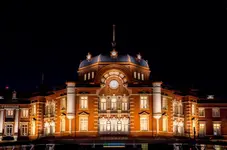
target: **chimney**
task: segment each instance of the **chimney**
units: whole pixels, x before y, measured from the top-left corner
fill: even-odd
[[[12,99],[17,99],[16,95],[16,91],[14,90],[12,93]]]

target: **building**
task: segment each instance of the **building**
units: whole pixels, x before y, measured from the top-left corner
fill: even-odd
[[[202,99],[197,96],[178,94],[178,92],[164,87],[162,82],[150,80],[150,70],[148,62],[143,59],[139,53],[136,57],[129,55],[119,55],[116,49],[115,36],[114,30],[112,46],[113,48],[109,55],[104,55],[92,56],[89,52],[87,58],[80,63],[78,71],[78,82],[66,82],[66,88],[59,90],[52,91],[45,95],[42,94],[31,97],[27,100],[18,99],[14,91],[8,102],[3,95],[0,100],[0,140],[17,140],[26,138],[33,139],[44,137],[72,137],[70,138],[83,137],[121,136],[130,137],[153,137],[157,136],[182,138],[180,137],[195,137],[199,138],[210,137],[214,138],[217,137],[222,138],[227,135],[226,119],[227,103],[222,101],[216,100],[211,96],[206,99]]]

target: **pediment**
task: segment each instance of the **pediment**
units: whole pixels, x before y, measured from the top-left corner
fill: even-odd
[[[83,111],[79,113],[79,116],[88,116],[90,114],[84,111]]]
[[[140,115],[149,115],[151,113],[145,112],[147,111],[143,111],[138,114]]]

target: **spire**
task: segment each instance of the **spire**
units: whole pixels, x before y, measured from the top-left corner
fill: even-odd
[[[117,58],[118,54],[118,53],[115,49],[116,45],[115,38],[115,25],[113,25],[113,36],[112,47],[112,51],[110,52],[110,56],[113,58]]]
[[[41,85],[42,84],[44,84],[44,73],[42,73]]]
[[[113,35],[112,48],[114,49],[116,45],[115,38],[115,25],[113,25]]]

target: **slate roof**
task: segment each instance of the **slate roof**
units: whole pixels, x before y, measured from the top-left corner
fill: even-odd
[[[94,57],[93,56],[91,60],[84,60],[80,63],[79,68],[80,68],[94,64],[98,62],[129,62],[145,67],[149,67],[148,62],[143,59],[140,59],[139,61],[134,57],[131,56],[127,54],[128,55],[120,55],[116,58],[112,58],[111,56],[105,55],[99,54],[101,55],[98,55]]]

